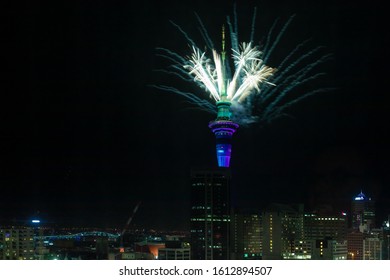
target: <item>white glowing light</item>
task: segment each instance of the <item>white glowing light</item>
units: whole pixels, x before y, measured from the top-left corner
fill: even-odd
[[[216,101],[225,100],[243,102],[249,95],[260,91],[260,84],[263,83],[273,84],[267,81],[274,73],[275,69],[265,65],[261,57],[262,53],[256,46],[252,47],[251,43],[243,43],[239,51],[233,50],[233,59],[235,63],[236,69],[232,78],[226,77],[226,66],[220,54],[213,50],[213,60],[206,57],[206,53],[200,51],[197,47],[192,47],[193,52],[184,68],[194,77],[195,81],[200,81],[207,90]]]

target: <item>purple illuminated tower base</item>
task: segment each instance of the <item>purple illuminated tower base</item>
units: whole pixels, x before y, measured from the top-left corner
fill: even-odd
[[[209,123],[209,127],[215,135],[216,139],[216,153],[219,167],[226,167],[226,168],[230,166],[230,162],[232,146],[231,144],[233,133],[238,129],[239,125],[230,120],[230,102],[225,101],[221,101],[217,103],[218,114],[216,120]]]

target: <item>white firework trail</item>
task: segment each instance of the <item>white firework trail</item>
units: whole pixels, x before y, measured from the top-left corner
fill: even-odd
[[[269,122],[285,114],[285,109],[307,97],[322,92],[332,90],[332,88],[320,88],[299,94],[293,93],[300,87],[324,75],[324,73],[313,73],[315,68],[332,57],[328,54],[318,56],[321,46],[307,51],[303,51],[308,40],[299,44],[275,67],[267,64],[294,16],[291,16],[278,33],[274,36],[277,20],[266,37],[264,49],[260,51],[260,46],[256,46],[253,42],[256,13],[255,8],[252,20],[250,41],[240,43],[238,39],[238,32],[237,15],[235,9],[233,23],[227,16],[227,23],[229,30],[231,50],[230,58],[226,54],[223,40],[222,52],[218,53],[203,23],[197,14],[196,17],[200,26],[200,32],[209,50],[203,52],[179,25],[172,23],[184,36],[191,47],[191,55],[181,55],[165,48],[157,48],[158,54],[171,62],[170,70],[159,70],[174,75],[186,81],[193,82],[206,91],[207,95],[197,93],[185,92],[174,87],[161,85],[153,85],[159,89],[175,93],[184,96],[187,100],[208,111],[216,113],[216,101],[231,101],[232,120],[244,125],[258,121]],[[211,58],[207,56],[212,53]]]
[[[187,70],[190,75],[194,76],[194,81],[202,84],[216,101],[236,101],[241,102],[249,95],[255,91],[259,92],[261,83],[273,84],[266,80],[273,74],[275,69],[264,65],[261,57],[261,53],[256,47],[252,47],[250,43],[243,43],[241,47],[241,52],[235,52],[233,56],[236,63],[236,70],[231,80],[225,77],[226,70],[224,68],[223,58],[218,54],[216,50],[212,50],[213,54],[213,60],[206,57],[206,53],[201,51],[194,46],[192,56],[188,59],[188,63],[182,66]],[[237,81],[240,76],[242,80],[241,84]]]

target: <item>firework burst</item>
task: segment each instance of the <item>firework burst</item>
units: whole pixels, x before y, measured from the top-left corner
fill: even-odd
[[[291,50],[279,64],[275,66],[266,65],[294,17],[290,17],[286,23],[280,27],[279,32],[275,32],[279,23],[276,21],[268,33],[263,47],[254,44],[256,8],[253,13],[250,39],[246,42],[239,42],[238,37],[237,16],[234,8],[233,25],[228,15],[226,23],[228,27],[230,38],[231,51],[229,56],[225,50],[225,32],[223,27],[222,36],[222,52],[218,52],[198,14],[196,16],[201,34],[207,47],[207,51],[202,51],[190,37],[178,24],[172,23],[185,38],[190,45],[191,50],[189,55],[181,55],[165,48],[158,48],[158,54],[171,62],[170,68],[161,71],[175,75],[188,82],[195,83],[204,90],[203,94],[186,92],[171,86],[161,85],[155,85],[154,87],[184,96],[191,102],[204,109],[213,113],[217,112],[217,103],[223,101],[231,102],[231,119],[241,125],[245,125],[255,122],[269,122],[276,118],[283,116],[285,109],[305,98],[318,93],[331,90],[323,87],[297,94],[296,90],[325,74],[320,72],[313,72],[316,67],[330,58],[329,54],[319,55],[322,46],[305,51],[308,41],[304,41]]]

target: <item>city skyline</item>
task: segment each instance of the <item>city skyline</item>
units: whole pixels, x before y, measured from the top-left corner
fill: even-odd
[[[0,259],[28,259],[51,260],[88,259],[132,260],[147,259],[200,259],[215,260],[220,259],[243,260],[295,259],[300,260],[389,260],[389,220],[377,225],[373,219],[376,214],[373,205],[374,201],[361,193],[352,199],[352,212],[350,216],[344,212],[330,212],[326,211],[306,212],[303,204],[288,204],[272,203],[265,209],[233,209],[229,211],[229,177],[226,169],[215,169],[213,170],[197,170],[192,173],[192,199],[191,227],[190,231],[162,231],[151,229],[140,229],[134,228],[123,231],[118,228],[63,227],[56,225],[40,224],[39,220],[34,220],[27,224],[0,225]]]
[[[16,8],[9,7],[6,42],[9,65],[5,75],[4,128],[1,139],[1,185],[4,192],[0,199],[1,220],[30,216],[39,211],[50,220],[64,219],[65,223],[125,224],[138,200],[142,202],[133,223],[152,227],[185,228],[189,223],[190,172],[193,167],[216,167],[214,137],[207,126],[213,115],[195,109],[183,99],[173,94],[163,93],[149,86],[167,78],[154,70],[160,68],[161,62],[156,55],[155,47],[166,47],[185,52],[187,45],[177,42],[170,19],[191,31],[195,29],[195,11],[218,33],[226,15],[232,13],[233,1],[209,4],[205,1],[194,3],[176,1],[114,4],[98,1],[93,4],[29,4]],[[316,95],[287,110],[292,117],[283,118],[270,124],[252,125],[250,129],[240,127],[234,136],[231,169],[234,201],[238,206],[261,207],[268,202],[302,202],[306,205],[320,203],[323,197],[331,197],[339,207],[361,191],[381,201],[382,214],[387,216],[389,197],[388,98],[385,91],[385,73],[381,71],[388,60],[384,45],[386,31],[383,8],[375,1],[369,5],[322,1],[314,3],[302,0],[291,3],[284,1],[246,1],[237,3],[237,12],[242,18],[251,17],[254,7],[258,8],[258,28],[263,35],[279,16],[283,21],[295,13],[294,22],[285,34],[289,48],[310,37],[314,48],[320,44],[333,55],[333,59],[323,66],[328,78],[326,86],[338,88],[332,92]]]

